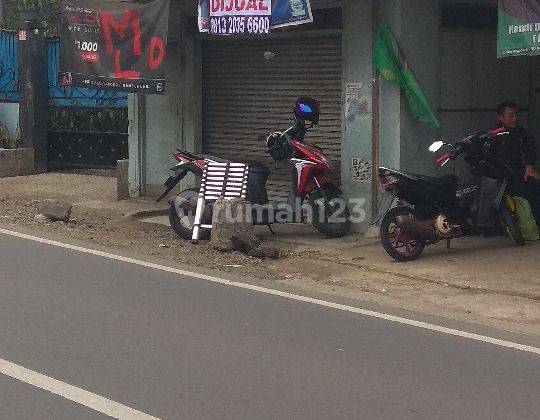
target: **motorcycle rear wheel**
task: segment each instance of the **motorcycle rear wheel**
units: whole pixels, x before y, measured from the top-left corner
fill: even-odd
[[[408,217],[418,219],[414,209],[406,206],[398,206],[388,211],[381,222],[380,235],[381,242],[383,247],[390,257],[399,262],[406,262],[415,260],[421,255],[426,245],[425,241],[417,238],[406,236],[402,234],[397,226],[401,218]]]
[[[350,232],[351,226],[351,215],[349,209],[341,196],[341,192],[334,188],[327,188],[323,188],[324,195],[319,191],[313,192],[309,198],[309,203],[312,210],[313,208],[313,216],[312,225],[321,233],[330,238],[340,238],[344,237]]]
[[[525,240],[521,231],[518,224],[517,217],[514,211],[509,208],[509,204],[506,198],[503,198],[499,210],[499,214],[503,225],[517,246],[525,246]]]

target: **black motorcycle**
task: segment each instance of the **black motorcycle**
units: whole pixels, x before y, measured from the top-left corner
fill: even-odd
[[[523,246],[525,242],[518,225],[515,210],[515,203],[507,191],[508,185],[517,176],[497,150],[498,145],[509,133],[503,129],[485,133],[479,132],[468,136],[451,145],[440,141],[433,143],[428,150],[437,154],[436,162],[442,167],[452,160],[462,158],[469,164],[473,178],[479,182],[469,185],[458,186],[459,178],[453,174],[440,177],[432,177],[399,171],[382,167],[379,171],[379,181],[385,192],[379,209],[380,235],[382,244],[387,253],[396,260],[401,262],[416,260],[427,246],[445,240],[465,236],[480,236],[505,229],[518,246]]]

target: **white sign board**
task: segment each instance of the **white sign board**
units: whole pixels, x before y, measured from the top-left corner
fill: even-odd
[[[209,8],[210,22],[210,33],[218,35],[240,35],[245,34],[249,35],[268,34],[270,30],[270,24],[272,12],[272,0],[210,0]]]

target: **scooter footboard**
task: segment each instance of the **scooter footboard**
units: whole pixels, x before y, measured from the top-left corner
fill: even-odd
[[[475,203],[476,212],[475,221],[475,226],[482,226],[493,225],[498,223],[496,210],[498,209],[506,188],[506,181],[504,180],[481,177]]]

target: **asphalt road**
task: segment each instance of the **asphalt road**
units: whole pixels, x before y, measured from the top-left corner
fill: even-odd
[[[540,419],[540,356],[530,353],[311,304],[191,278],[0,234],[0,358],[72,385],[159,418],[182,419],[306,418],[311,419],[365,418],[370,419],[469,419]],[[0,373],[0,419],[67,419],[108,418],[103,414]]]

